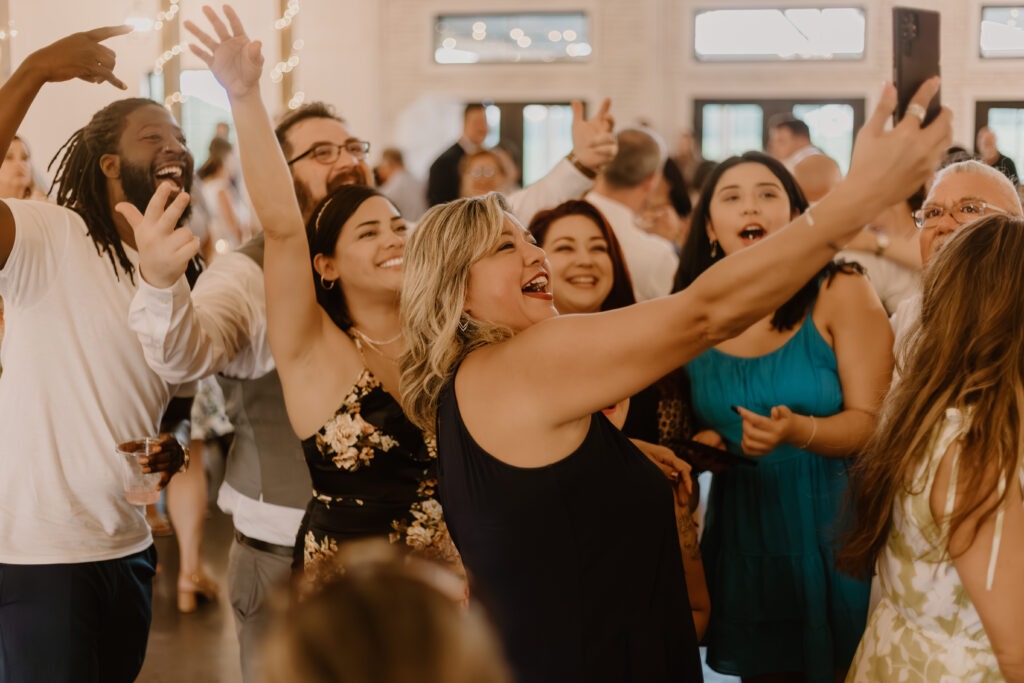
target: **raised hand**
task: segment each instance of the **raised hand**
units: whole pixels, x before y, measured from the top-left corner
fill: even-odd
[[[231,6],[225,5],[222,10],[231,30],[210,6],[204,6],[203,11],[217,37],[213,37],[188,20],[184,23],[185,27],[206,49],[192,42],[189,46],[191,51],[204,62],[232,98],[242,97],[252,92],[257,88],[264,61],[261,51],[261,43],[249,39],[239,18]]]
[[[116,56],[113,50],[100,43],[109,38],[129,33],[134,29],[128,25],[99,27],[89,31],[72,34],[32,53],[23,62],[22,67],[38,73],[45,82],[61,82],[77,78],[94,83],[108,82],[120,89],[124,90],[128,87],[114,75],[113,71],[116,61]]]
[[[176,228],[177,224],[189,201],[188,193],[180,192],[168,206],[168,202],[172,191],[172,184],[164,182],[158,186],[147,207],[145,215],[141,214],[135,206],[126,202],[117,203],[115,210],[122,214],[134,231],[139,255],[140,274],[147,283],[158,288],[169,288],[184,274],[189,262],[199,251],[199,240],[186,228]]]
[[[946,150],[952,142],[952,113],[944,106],[939,116],[926,127],[922,128],[920,119],[912,115],[905,116],[900,123],[890,130],[885,129],[896,107],[897,94],[893,84],[886,84],[878,105],[870,118],[857,134],[847,181],[855,183],[868,193],[884,198],[884,206],[888,206],[910,197],[935,172]],[[934,77],[923,83],[911,101],[924,109],[939,89],[939,77]]]
[[[613,134],[614,120],[610,113],[611,99],[606,98],[595,115],[589,119],[584,120],[582,103],[578,101],[572,102],[573,116],[572,130],[573,144],[573,151],[576,157],[583,166],[597,172],[617,154],[617,143]]]

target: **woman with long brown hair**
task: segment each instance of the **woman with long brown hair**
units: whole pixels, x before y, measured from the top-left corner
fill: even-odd
[[[982,218],[951,237],[925,272],[921,320],[909,339],[902,378],[885,402],[879,430],[852,472],[857,524],[839,558],[841,567],[866,575],[877,565],[882,597],[871,616],[848,681],[1024,681],[1024,504],[1024,308],[1019,297],[1024,290],[1024,220],[1000,214]]]

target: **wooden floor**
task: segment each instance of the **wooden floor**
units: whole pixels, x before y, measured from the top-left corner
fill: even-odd
[[[231,519],[211,505],[211,516],[206,522],[202,552],[203,561],[211,577],[220,584],[222,597],[218,603],[203,605],[193,614],[179,614],[176,608],[176,581],[178,566],[178,552],[175,536],[156,538],[160,569],[154,583],[153,619],[145,663],[137,682],[142,683],[241,683],[238,648],[231,611],[226,599],[226,572],[227,556],[232,537]],[[731,683],[739,679],[716,674],[705,666],[705,683]],[[220,484],[216,465],[211,477],[211,493]]]
[[[202,555],[209,574],[221,585],[221,598],[217,603],[201,605],[194,614],[179,614],[176,608],[176,580],[178,568],[178,550],[174,536],[156,538],[160,569],[154,583],[153,619],[145,663],[137,682],[142,683],[241,683],[238,647],[231,610],[226,598],[226,574],[227,555],[232,535],[231,519],[216,510],[206,524]]]

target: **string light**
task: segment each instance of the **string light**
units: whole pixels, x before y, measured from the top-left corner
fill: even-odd
[[[297,53],[304,48],[304,40],[297,39],[292,44],[288,58],[279,62],[273,67],[270,76],[272,82],[279,83],[283,80],[284,74],[292,72],[302,61]],[[158,13],[155,20],[129,18],[128,22],[140,30],[149,30],[141,27],[142,25],[151,26],[153,30],[161,30],[164,24],[174,19],[180,11],[180,0],[170,0],[170,6],[167,11]],[[167,63],[180,56],[186,49],[188,43],[182,42],[163,52],[156,60],[153,70],[154,74],[162,74]],[[291,26],[295,17],[301,10],[299,0],[289,0],[282,15],[273,25],[278,32],[284,30]],[[175,104],[187,101],[188,97],[177,90],[165,98],[165,107],[170,108]],[[305,96],[301,91],[294,94],[287,104],[290,109],[298,108],[304,102]],[[3,32],[0,30],[0,40],[3,40]],[[17,32],[9,31],[12,36]]]
[[[270,78],[272,82],[276,84],[282,82],[285,74],[294,70],[300,64],[300,58],[297,53],[304,47],[304,41],[300,39],[293,41],[292,50],[287,59],[278,62],[271,71]],[[282,17],[275,22],[274,26],[276,30],[281,31],[291,26],[293,20],[300,10],[299,0],[289,0]],[[301,105],[304,96],[300,93],[296,93],[288,103],[289,109],[294,109]]]
[[[154,74],[160,74],[163,72],[163,67],[169,62],[183,53],[187,45],[187,44],[183,42],[176,45],[161,54],[156,61],[154,67]]]
[[[130,16],[126,18],[124,23],[131,25],[136,32],[147,32],[153,30],[161,30],[164,24],[170,21],[179,13],[180,9],[179,4],[180,0],[170,0],[169,8],[156,14],[155,18],[151,18],[147,16],[142,16],[142,12],[137,10]],[[136,8],[139,4],[137,1]]]
[[[293,19],[300,11],[299,0],[289,0],[282,17],[275,22],[274,27],[279,31],[291,25]]]
[[[0,42],[5,41],[9,38],[15,38],[18,34],[18,30],[14,28],[14,24],[13,20],[7,22],[7,25],[6,29],[0,29]]]

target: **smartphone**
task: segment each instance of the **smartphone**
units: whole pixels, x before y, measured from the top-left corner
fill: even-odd
[[[686,440],[681,445],[684,459],[697,470],[708,471],[714,473],[721,472],[736,465],[749,466],[758,466],[756,460],[742,456],[692,440]]]
[[[894,83],[899,94],[893,122],[898,123],[904,116],[914,94],[925,81],[939,74],[940,42],[940,17],[937,11],[898,7],[893,7],[893,18]],[[923,125],[927,125],[940,114],[941,104],[940,93],[936,94],[927,107]]]

